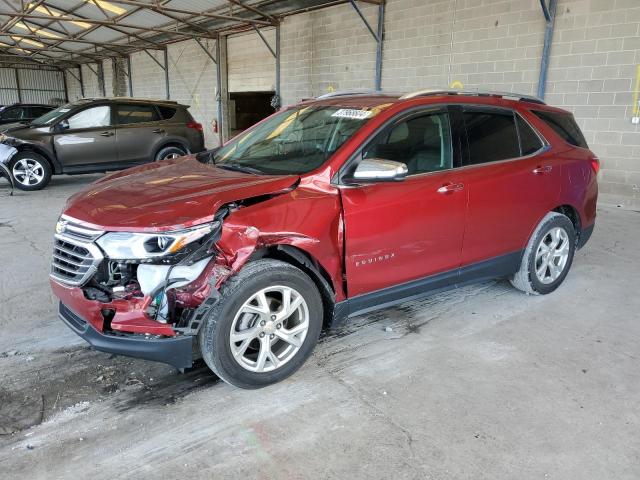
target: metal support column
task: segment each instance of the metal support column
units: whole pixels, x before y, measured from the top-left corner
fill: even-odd
[[[382,78],[382,56],[383,50],[384,28],[385,6],[384,2],[380,2],[378,9],[377,43],[376,54],[375,88],[376,92],[381,90]]]
[[[164,62],[165,83],[166,93],[166,99],[170,99],[170,92],[169,75],[169,71],[168,48],[167,47],[163,50]]]
[[[66,71],[63,69],[60,70],[63,79],[64,93],[64,97],[65,103],[68,103],[69,101],[68,87],[66,75]]]
[[[102,61],[100,61],[96,63],[97,67],[97,75],[100,89],[103,97],[106,97],[106,90],[104,72],[103,65]]]
[[[544,99],[546,89],[546,85],[549,61],[553,37],[554,32],[557,0],[540,0],[541,5],[546,23],[544,42],[541,60],[537,94],[540,99]]]
[[[22,94],[18,69],[14,68],[15,79],[18,97],[18,103],[22,103],[23,99],[22,98]]]
[[[281,50],[280,25],[278,24],[276,28],[275,36],[276,34],[275,42],[276,40],[275,51],[276,55],[275,58],[276,66],[275,93],[275,98],[272,102],[272,106],[277,109],[281,108],[282,103],[281,98],[281,67],[280,63],[281,57]]]
[[[378,15],[377,32],[373,30],[371,25],[366,18],[357,4],[355,0],[349,0],[352,6],[365,25],[368,30],[376,42],[377,46],[376,51],[375,87],[376,92],[377,91],[381,90],[382,70],[382,55],[383,41],[384,19],[385,9],[384,0],[380,0],[378,8]]]
[[[133,97],[132,75],[131,60],[131,54],[130,54],[128,55],[127,56],[127,71],[129,90],[129,97]]]
[[[83,80],[82,67],[81,65],[78,65],[78,70],[79,74],[78,76],[80,88],[81,96],[83,98],[85,97],[84,84]]]
[[[217,91],[216,95],[217,109],[218,133],[220,147],[223,143],[223,131],[222,98],[222,86],[221,63],[221,56],[220,35],[218,34],[216,41],[216,81]]]

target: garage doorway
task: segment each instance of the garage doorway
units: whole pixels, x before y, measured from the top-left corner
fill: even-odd
[[[264,92],[234,92],[229,94],[230,98],[229,107],[229,119],[230,133],[232,137],[245,130],[261,120],[275,112],[271,104],[271,100],[275,93],[272,91]]]

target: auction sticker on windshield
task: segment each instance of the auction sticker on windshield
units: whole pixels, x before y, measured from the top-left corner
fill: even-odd
[[[365,110],[349,109],[340,109],[336,111],[336,112],[332,114],[332,117],[338,117],[354,119],[362,120],[370,117],[373,112]]]

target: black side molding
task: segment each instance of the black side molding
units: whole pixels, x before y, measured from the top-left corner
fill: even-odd
[[[490,259],[460,268],[440,273],[423,278],[354,297],[335,304],[331,327],[334,328],[346,321],[349,317],[381,309],[436,293],[495,278],[507,277],[517,272],[520,266],[524,250],[522,250]]]
[[[146,338],[142,336],[124,336],[99,332],[81,317],[60,302],[59,307],[59,316],[65,324],[97,350],[108,353],[144,359],[168,364],[180,370],[191,367],[193,362],[193,336],[185,336],[161,338]]]

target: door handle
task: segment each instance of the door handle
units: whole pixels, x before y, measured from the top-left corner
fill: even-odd
[[[114,135],[114,133],[112,132],[107,131],[105,132],[100,133],[101,136],[106,137],[110,137]]]
[[[438,193],[445,194],[454,193],[452,192],[463,190],[464,186],[464,184],[460,183],[447,183],[440,187],[437,191]]]
[[[551,172],[553,167],[548,165],[546,166],[538,166],[531,172],[538,175],[543,174],[547,174]]]
[[[159,134],[165,133],[165,130],[160,128],[153,130],[152,133]]]

